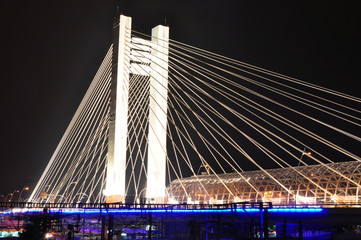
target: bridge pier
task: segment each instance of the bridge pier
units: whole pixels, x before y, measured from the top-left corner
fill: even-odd
[[[221,234],[221,217],[219,213],[217,216],[217,220],[216,224],[217,222],[217,227],[216,232],[217,230],[217,234],[216,236],[217,240],[220,240]]]
[[[108,240],[113,240],[114,231],[113,227],[114,223],[114,218],[112,213],[109,213],[108,216]]]
[[[148,238],[149,240],[152,239],[152,228],[153,222],[152,215],[153,214],[149,213],[149,219],[148,226],[149,224],[148,234]]]
[[[101,217],[101,237],[100,235],[101,239],[102,240],[106,240],[105,238],[106,226],[106,222],[105,218],[106,219],[104,215],[102,216]]]
[[[298,231],[298,239],[302,240],[303,238],[303,227],[301,218],[299,218]]]
[[[262,214],[262,222],[263,234],[263,238],[266,240],[270,239],[269,238],[269,216],[268,209],[260,209]]]
[[[287,220],[285,216],[284,218],[284,223],[282,231],[283,235],[283,239],[287,240]]]

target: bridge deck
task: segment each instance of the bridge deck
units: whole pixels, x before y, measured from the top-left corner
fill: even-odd
[[[246,202],[229,204],[217,204],[213,205],[205,204],[125,204],[117,203],[113,204],[97,203],[56,203],[0,202],[3,219],[9,222],[9,227],[12,220],[21,218],[25,222],[34,217],[45,219],[49,222],[61,222],[85,228],[85,232],[90,228],[100,236],[101,229],[110,228],[115,231],[128,231],[129,234],[142,231],[148,233],[147,226],[153,224],[157,230],[151,230],[162,234],[181,239],[188,239],[187,235],[183,238],[177,235],[178,230],[188,234],[196,229],[200,233],[211,228],[222,236],[232,236],[232,234],[250,234],[246,231],[240,231],[240,226],[253,229],[253,235],[262,229],[266,229],[270,226],[282,227],[284,225],[296,227],[300,225],[312,229],[322,229],[326,226],[350,224],[360,224],[361,205],[334,205],[284,206],[261,202],[253,203]],[[67,231],[63,225],[62,232]],[[228,232],[231,228],[235,232]],[[133,229],[128,229],[130,225]]]

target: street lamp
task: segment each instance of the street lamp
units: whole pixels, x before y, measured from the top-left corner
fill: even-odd
[[[18,201],[21,201],[21,197],[24,190],[27,191],[29,191],[30,188],[26,186],[27,187],[24,187],[21,191],[19,195]]]
[[[313,154],[310,152],[306,152],[307,148],[305,146],[304,148],[299,159],[298,163],[298,167],[299,167],[301,162],[302,162],[302,159],[304,155],[310,156]]]
[[[88,194],[81,192],[82,193],[77,193],[73,198],[74,201],[76,198],[76,196],[80,195],[80,197],[78,201],[80,203],[85,196],[87,199],[86,203],[87,202],[88,204],[90,199],[91,199]],[[90,196],[93,197],[93,201],[94,200],[94,196]]]
[[[145,202],[144,202],[146,205],[148,200],[149,201],[147,198],[146,196],[142,198],[142,196],[143,191],[144,191],[148,188],[144,187],[146,188],[143,188],[137,196],[138,197],[135,197],[139,199],[139,203],[142,204],[143,204],[143,202],[142,199],[145,199]],[[151,202],[148,202],[148,204],[149,203]]]
[[[6,197],[5,196],[5,201],[6,203],[9,196],[11,197],[13,194],[14,193],[8,193]],[[10,201],[10,200],[9,199],[9,201]]]
[[[57,200],[57,203],[61,202],[62,199],[66,199],[63,195],[57,194],[59,195],[54,195],[53,199],[53,203],[55,203],[56,202],[56,198],[59,197],[61,197]]]
[[[299,189],[297,185],[298,183],[298,178],[299,168],[302,161],[302,159],[304,155],[310,156],[313,154],[310,152],[306,152],[307,148],[305,146],[304,148],[299,159],[296,173],[295,182],[295,190],[294,188],[295,194],[295,206],[297,203],[298,189]],[[297,191],[296,189],[297,187]]]
[[[15,194],[15,193],[19,193],[20,191],[19,190],[15,190],[11,195],[9,202],[11,202]]]
[[[206,170],[206,174],[210,175],[209,170],[210,166],[207,164],[202,163],[199,168],[197,172],[197,175],[199,175],[199,173],[202,167]],[[202,171],[201,174],[202,176]]]

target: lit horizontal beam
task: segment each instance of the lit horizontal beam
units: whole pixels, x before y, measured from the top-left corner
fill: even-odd
[[[309,213],[322,212],[323,210],[323,208],[271,208],[273,209],[268,209],[269,212],[290,212],[305,213]]]

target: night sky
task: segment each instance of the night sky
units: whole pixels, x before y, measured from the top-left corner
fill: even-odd
[[[43,0],[25,1],[2,0],[0,9],[1,47],[1,98],[2,107],[1,122],[2,130],[0,188],[0,194],[5,194],[21,188],[29,183],[34,186],[40,177],[107,51],[112,41],[112,24],[116,11],[116,1],[47,1]],[[152,27],[165,23],[170,26],[170,38],[258,66],[359,97],[361,74],[360,68],[361,60],[360,34],[361,30],[361,3],[334,2],[326,1],[246,1],[238,0],[212,1],[128,0],[119,2],[120,12],[133,18],[133,30],[149,34]],[[354,133],[359,136],[360,130]]]

